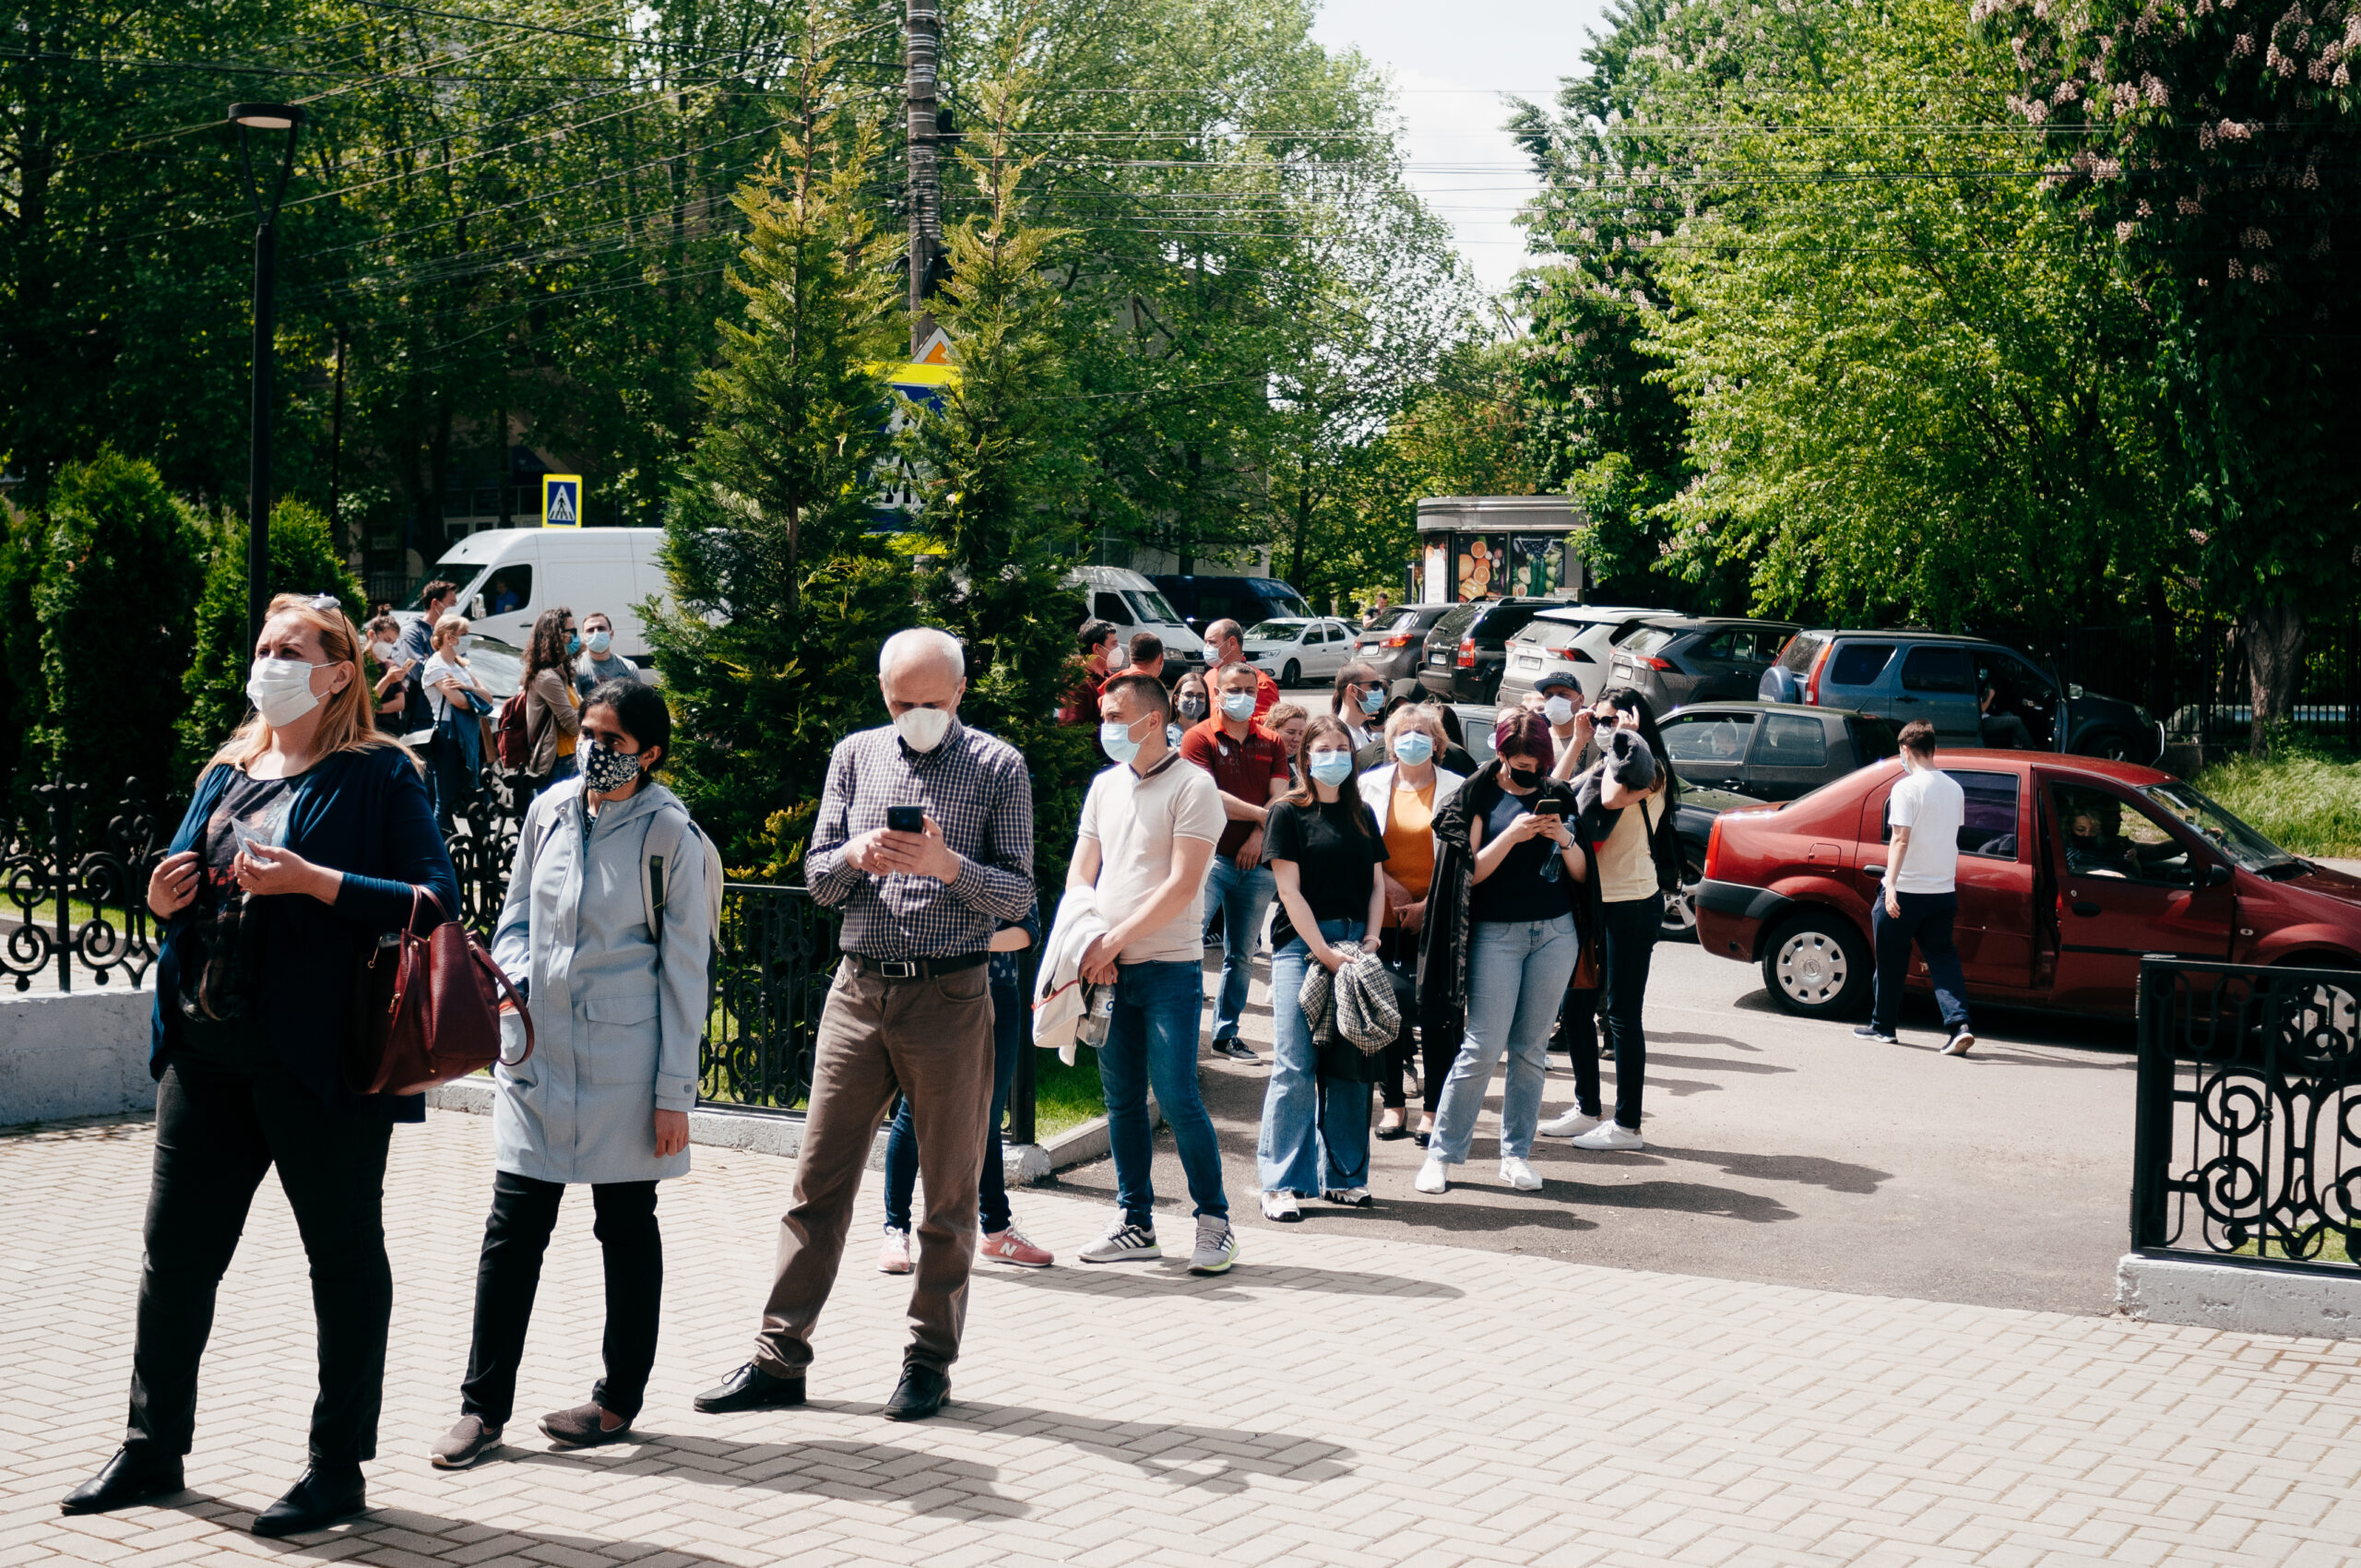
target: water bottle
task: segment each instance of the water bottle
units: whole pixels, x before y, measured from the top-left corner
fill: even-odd
[[[1076,1028],[1077,1043],[1096,1048],[1103,1042],[1108,1033],[1115,1001],[1115,991],[1112,985],[1087,984],[1084,995],[1084,1011]]]

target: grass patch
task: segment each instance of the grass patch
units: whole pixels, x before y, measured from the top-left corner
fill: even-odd
[[[2361,857],[2361,767],[2308,751],[2283,748],[2270,759],[2235,758],[2209,767],[2191,782],[2238,817],[2288,850],[2305,856]]]
[[[2307,1259],[2296,1250],[2275,1241],[2250,1240],[2239,1246],[2232,1255],[2249,1257],[2289,1258],[2319,1264],[2361,1264],[2361,1257],[2354,1256],[2354,1240],[2331,1230],[2323,1237],[2321,1248],[2317,1255]]]
[[[1037,1138],[1043,1140],[1105,1113],[1103,1093],[1095,1048],[1078,1046],[1075,1063],[1069,1067],[1062,1063],[1055,1052],[1037,1050],[1027,1042],[1019,1049],[1035,1050]]]

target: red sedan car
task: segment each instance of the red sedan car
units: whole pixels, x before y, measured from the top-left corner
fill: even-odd
[[[2361,968],[2361,881],[2289,855],[2186,783],[2147,766],[2077,756],[1971,750],[1940,752],[1938,764],[1962,785],[1967,802],[1958,860],[1956,941],[1971,998],[1995,1004],[2128,1016],[2134,1011],[2140,958],[2151,953],[2250,964]],[[1771,997],[1795,1014],[1834,1016],[1866,1011],[1871,984],[1869,911],[1885,871],[1886,799],[1903,772],[1899,759],[1886,759],[1785,805],[1726,812],[1714,823],[1698,897],[1698,935],[1706,951],[1760,965]],[[1926,989],[1926,968],[1914,954],[1909,983]]]

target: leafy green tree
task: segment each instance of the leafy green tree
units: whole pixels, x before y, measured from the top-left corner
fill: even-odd
[[[1031,765],[1035,810],[1037,884],[1052,890],[1062,884],[1084,792],[1096,760],[1092,729],[1056,724],[1058,695],[1071,683],[1074,629],[1086,613],[1082,593],[1068,583],[1080,544],[1072,499],[1085,484],[1085,458],[1070,445],[1065,421],[1073,392],[1056,333],[1060,303],[1043,260],[1061,234],[1026,223],[1020,183],[1037,160],[1018,155],[1015,141],[1030,112],[1027,77],[1012,70],[979,86],[981,150],[962,144],[956,157],[990,205],[946,230],[947,276],[932,306],[959,373],[936,409],[914,408],[905,447],[923,501],[918,526],[945,551],[947,568],[930,575],[923,592],[930,619],[961,638],[968,652],[963,719],[1019,748]]]
[[[750,230],[730,282],[743,302],[742,318],[720,322],[720,362],[701,379],[707,422],[673,493],[663,552],[672,600],[642,612],[681,726],[673,782],[732,864],[779,878],[798,867],[833,742],[876,719],[875,655],[882,639],[908,620],[909,576],[866,537],[876,463],[889,446],[881,362],[895,358],[899,336],[890,238],[879,234],[862,189],[875,142],[847,105],[834,54],[846,35],[843,21],[816,4],[807,10],[800,108],[765,170],[735,198]]]
[[[1987,36],[2006,43],[2019,70],[2009,102],[2048,160],[2044,180],[2062,218],[2115,246],[2155,348],[2173,417],[2168,500],[2196,547],[2195,577],[2236,617],[2251,682],[2254,753],[2290,707],[2320,582],[2343,579],[2361,554],[2361,469],[2352,458],[2361,404],[2349,349],[2361,327],[2361,279],[2352,261],[2361,184],[2361,93],[2352,58],[2361,42],[2361,6],[2347,0],[2241,12],[2232,0],[2094,0],[2058,8],[2016,0],[1976,0],[1972,14]]]
[[[39,585],[46,532],[40,514],[0,507],[0,813],[18,802],[18,789],[38,782],[25,765],[33,758],[30,748],[32,732],[42,718],[44,685],[42,665],[41,624],[34,608],[34,595]]]
[[[200,576],[201,529],[194,515],[169,493],[152,465],[104,449],[88,462],[65,466],[48,497],[48,529],[31,603],[41,625],[42,690],[40,719],[28,749],[44,771],[90,786],[97,800],[109,801],[135,777],[156,798],[177,784],[171,772],[180,675],[188,663],[194,604]]]
[[[244,690],[254,655],[248,631],[247,524],[243,518],[225,517],[201,533],[208,555],[203,565],[202,594],[195,609],[193,647],[178,688],[184,700],[175,726],[179,744],[171,779],[173,790],[185,787],[227,737],[253,710]],[[299,500],[281,500],[274,505],[269,529],[270,582],[273,592],[332,593],[358,628],[365,613],[362,588],[336,545],[329,520],[319,510]]]

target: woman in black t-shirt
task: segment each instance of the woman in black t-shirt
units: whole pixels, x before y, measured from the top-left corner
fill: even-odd
[[[1564,784],[1546,778],[1555,752],[1548,720],[1536,711],[1503,709],[1495,726],[1496,758],[1457,792],[1437,816],[1437,839],[1473,859],[1467,879],[1464,1040],[1443,1087],[1416,1190],[1432,1194],[1447,1191],[1450,1167],[1464,1163],[1494,1067],[1506,1054],[1508,1064],[1501,1108],[1500,1179],[1513,1189],[1533,1192],[1544,1183],[1526,1160],[1538,1121],[1546,1075],[1548,1040],[1580,955],[1573,889],[1589,873],[1587,858],[1571,830],[1574,797]]]
[[[1378,945],[1384,908],[1382,884],[1374,868],[1388,857],[1382,837],[1355,785],[1351,732],[1333,716],[1311,719],[1296,755],[1296,788],[1269,808],[1264,856],[1273,870],[1281,908],[1273,926],[1272,993],[1275,1055],[1263,1110],[1257,1155],[1264,1213],[1275,1221],[1299,1218],[1299,1197],[1319,1193],[1333,1204],[1368,1206],[1369,1082],[1323,1074],[1299,998],[1310,961],[1335,969]]]

